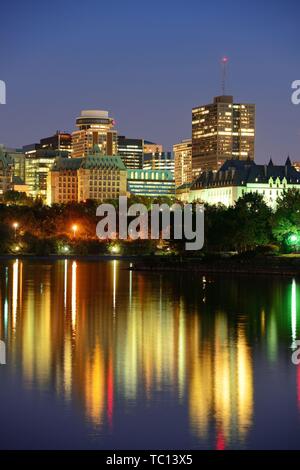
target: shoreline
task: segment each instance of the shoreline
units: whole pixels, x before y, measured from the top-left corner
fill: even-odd
[[[284,255],[271,257],[265,256],[255,257],[250,259],[244,258],[226,258],[218,257],[213,259],[193,258],[173,257],[145,255],[119,255],[115,254],[99,255],[44,255],[22,254],[18,255],[14,254],[0,254],[0,262],[19,259],[25,261],[37,262],[41,261],[52,262],[62,260],[94,262],[119,260],[134,263],[126,269],[138,272],[190,272],[204,275],[209,274],[263,275],[286,276],[300,277],[300,257]]]

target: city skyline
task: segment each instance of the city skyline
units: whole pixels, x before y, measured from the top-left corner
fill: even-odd
[[[221,57],[226,54],[229,58],[226,93],[233,94],[237,102],[255,103],[257,108],[256,160],[260,164],[270,156],[278,163],[289,154],[292,160],[299,160],[299,108],[291,103],[291,82],[298,78],[298,65],[296,61],[297,13],[299,6],[292,0],[284,4],[261,5],[253,1],[243,13],[243,5],[235,1],[202,6],[190,1],[190,10],[177,2],[172,2],[172,10],[165,4],[140,5],[136,10],[134,1],[125,8],[117,1],[118,15],[114,16],[114,11],[110,5],[100,6],[90,0],[84,13],[77,2],[59,4],[60,15],[56,14],[55,1],[51,7],[31,1],[30,16],[21,2],[16,1],[2,7],[2,13],[5,20],[0,33],[1,75],[7,86],[7,104],[0,107],[0,142],[9,147],[18,147],[38,140],[42,135],[51,135],[58,129],[71,132],[79,109],[107,109],[114,116],[119,134],[134,138],[143,137],[163,144],[166,151],[171,149],[174,144],[191,136],[191,108],[211,101],[212,97],[221,94]],[[48,21],[42,23],[36,19],[46,16]]]
[[[116,0],[110,3],[99,0],[15,0],[0,3],[0,364],[0,414],[2,427],[0,452],[8,462],[39,462],[49,454],[51,462],[73,460],[100,465],[118,464],[138,468],[150,465],[195,466],[241,460],[295,463],[300,449],[300,136],[299,0],[186,0]]]

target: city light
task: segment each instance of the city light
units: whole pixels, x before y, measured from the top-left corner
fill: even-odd
[[[287,239],[287,243],[290,245],[298,245],[299,243],[299,236],[297,234],[293,233],[294,234],[290,234]]]
[[[15,233],[15,239],[17,236],[17,230],[19,226],[19,223],[18,222],[14,222],[12,225],[14,229]]]
[[[113,245],[110,249],[111,253],[116,254],[120,253],[120,246],[118,245]]]
[[[76,233],[78,231],[78,227],[75,223],[72,227],[73,232],[73,236],[75,239]]]

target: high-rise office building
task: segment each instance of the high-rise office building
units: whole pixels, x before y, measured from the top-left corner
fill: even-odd
[[[114,120],[109,116],[107,111],[99,110],[84,110],[76,120],[76,125],[78,129],[72,133],[72,157],[78,158],[88,156],[93,150],[95,145],[99,146],[101,154],[111,156],[117,154],[117,133],[114,129]]]
[[[32,197],[42,197],[45,201],[47,193],[47,179],[48,173],[58,155],[66,158],[71,156],[71,135],[64,132],[57,131],[54,135],[41,139],[39,143],[23,146],[22,151],[25,157],[24,162],[24,173],[21,174],[20,166],[22,161],[20,156],[19,158],[17,154],[13,155],[15,163],[15,169],[14,176],[19,177],[25,182],[28,188],[28,194]]]
[[[28,187],[28,192],[31,197],[42,197],[45,201],[47,194],[47,179],[48,173],[58,156],[63,156],[67,157],[67,152],[61,152],[57,150],[42,148],[40,144],[31,144],[23,147],[23,151],[25,155],[25,182]]]
[[[192,182],[192,139],[185,139],[178,143],[173,146],[174,159],[175,169],[175,184],[177,188],[183,184]]]
[[[57,150],[61,152],[65,152],[70,156],[71,156],[72,150],[72,135],[68,133],[64,132],[57,131],[54,135],[40,140],[40,147],[43,149]]]
[[[143,169],[146,170],[162,170],[167,171],[165,170],[171,171],[174,176],[174,160],[173,156],[171,152],[154,152],[156,153],[152,153],[144,154],[143,159]]]
[[[243,160],[249,158],[254,159],[255,145],[255,104],[243,104],[233,103],[233,96],[220,96],[214,98],[214,103],[196,107],[192,111],[192,164],[193,178],[205,170],[216,170],[223,164],[225,160],[233,158]]]
[[[163,152],[163,146],[160,144],[155,143],[150,141],[144,140],[144,152],[145,154],[152,153],[159,153]]]
[[[118,136],[118,153],[127,169],[142,169],[143,159],[143,151],[144,143],[143,139],[135,139],[127,138],[124,136]]]

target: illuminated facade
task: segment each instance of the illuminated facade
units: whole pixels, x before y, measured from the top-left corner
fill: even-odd
[[[153,153],[145,153],[143,159],[143,170],[155,170],[170,171],[174,176],[174,160],[173,156],[171,152],[157,152]]]
[[[96,152],[84,158],[71,158],[73,159],[58,158],[49,173],[48,178],[48,186],[47,203],[50,205],[54,203],[63,203],[84,201],[90,199],[101,201],[108,199],[115,199],[122,195],[126,195],[127,189],[127,171],[120,157],[118,156],[103,156]]]
[[[21,178],[24,182],[25,180],[25,156],[24,152],[20,149],[11,148],[3,147],[0,146],[5,154],[7,154],[13,162],[14,172],[14,176]]]
[[[283,165],[274,165],[271,159],[268,165],[258,165],[250,159],[244,161],[232,159],[233,160],[227,160],[217,172],[211,171],[204,172],[194,181],[190,187],[180,188],[177,194],[178,199],[191,202],[197,200],[211,204],[223,204],[226,206],[232,206],[239,198],[248,193],[256,193],[262,195],[267,205],[274,209],[276,208],[277,198],[283,195],[284,191],[291,188],[295,188],[300,189],[300,173],[292,166],[289,157]]]
[[[95,145],[99,146],[100,152],[103,155],[113,156],[117,154],[117,148],[118,144],[117,139],[117,132],[113,129],[115,124],[113,118],[109,117],[108,112],[101,110],[84,110],[76,120],[76,125],[78,129],[72,133],[72,156],[76,158],[85,157],[91,153]]]
[[[66,156],[71,156],[72,152],[72,138],[71,134],[63,132],[57,131],[54,135],[40,140],[40,147],[43,149],[47,149],[56,150],[60,152],[66,152]]]
[[[163,152],[163,146],[160,144],[155,143],[150,141],[144,140],[143,147],[143,151],[145,154],[152,153],[159,153]]]
[[[48,174],[54,163],[56,159],[59,155],[59,151],[51,150],[37,149],[33,146],[29,146],[23,147],[25,151],[25,183],[28,187],[29,195],[32,197],[40,197],[45,201],[47,197],[47,182]]]
[[[29,196],[29,189],[28,187],[22,179],[17,176],[13,176],[12,183],[12,190],[17,192],[24,193],[28,196]]]
[[[244,160],[248,158],[254,159],[255,151],[255,104],[241,104],[233,103],[233,96],[220,96],[214,98],[214,103],[193,108],[192,113],[192,170],[195,177],[205,170],[217,170],[223,164],[226,159],[234,158]]]
[[[192,143],[191,139],[186,139],[178,143],[173,146],[174,159],[175,173],[175,183],[176,187],[180,186],[185,183],[192,183]]]
[[[121,156],[101,156],[93,155],[83,159],[82,163],[78,171],[78,181],[79,201],[83,201],[88,199],[92,199],[101,201],[107,199],[115,199],[121,196],[125,196],[127,192],[127,173],[126,168],[120,157]]]
[[[300,171],[300,162],[293,162],[293,164],[292,164],[294,168],[298,171]]]
[[[171,197],[175,196],[175,184],[173,175],[170,171],[156,170],[129,170],[127,176],[127,182],[128,192],[135,195],[152,197],[167,196]]]
[[[47,184],[47,204],[50,205],[54,203],[61,203],[65,204],[71,202],[78,202],[78,170],[82,159],[68,159],[59,157],[55,161],[53,166],[49,172]]]
[[[8,154],[4,153],[2,149],[0,147],[0,201],[3,197],[3,194],[7,191],[11,189],[12,189],[13,167],[13,161]]]
[[[142,169],[143,159],[143,139],[131,139],[124,136],[118,136],[118,153],[127,169]]]

